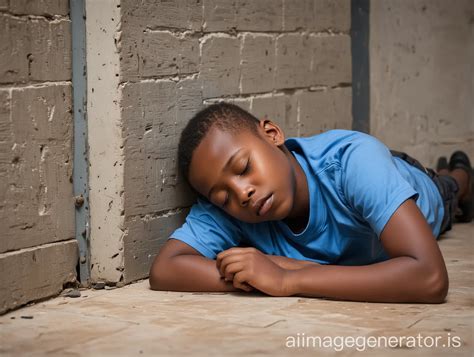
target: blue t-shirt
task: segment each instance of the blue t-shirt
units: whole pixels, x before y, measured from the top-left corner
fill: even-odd
[[[379,238],[384,227],[392,215],[404,201],[413,197],[431,227],[434,236],[438,237],[444,212],[442,198],[435,184],[427,174],[397,157],[393,157],[387,147],[374,137],[359,132],[343,130],[332,130],[312,137],[287,139],[285,145],[295,157],[304,171],[308,182],[310,205],[309,220],[304,230],[296,234],[282,221],[271,221],[259,223],[247,223],[237,220],[201,197],[192,207],[183,226],[177,229],[170,237],[183,241],[208,258],[214,259],[219,252],[237,246],[253,246],[266,254],[279,255],[302,260],[309,260],[324,264],[353,265],[366,265],[388,259]]]

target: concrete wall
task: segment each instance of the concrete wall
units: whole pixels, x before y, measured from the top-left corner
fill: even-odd
[[[308,0],[269,0],[255,1],[233,0],[184,0],[165,2],[151,1],[116,0],[108,2],[108,11],[95,1],[88,1],[88,33],[95,25],[105,36],[88,39],[88,50],[91,45],[95,49],[88,52],[88,75],[95,83],[88,93],[89,100],[111,109],[120,102],[120,113],[114,110],[107,117],[103,108],[88,108],[89,121],[101,118],[103,122],[109,121],[108,132],[89,130],[89,140],[103,142],[101,153],[91,164],[91,171],[100,164],[107,166],[109,178],[123,171],[119,176],[108,180],[91,173],[91,236],[93,268],[92,278],[127,282],[147,276],[152,259],[173,230],[181,224],[194,198],[177,172],[176,154],[179,134],[190,117],[205,105],[223,100],[238,104],[260,117],[267,117],[282,125],[289,136],[307,136],[332,128],[351,128],[350,0],[336,1]],[[116,72],[110,72],[107,66],[118,61]],[[114,213],[110,219],[103,213],[109,209]],[[93,222],[100,216],[100,229]],[[104,51],[112,45],[113,51]]]
[[[119,78],[119,57],[118,40],[120,36],[120,1],[86,1],[87,84],[87,116],[88,120],[89,170],[90,235],[91,281],[105,280],[111,282],[121,281],[123,268],[124,203],[123,199],[124,157],[123,153],[124,141],[122,134],[122,121],[120,109],[121,88]]]
[[[177,172],[176,157],[179,134],[192,115],[204,106],[219,101],[233,102],[261,117],[267,117],[279,123],[289,136],[307,136],[332,128],[352,128],[351,103],[350,0],[178,0],[174,1],[86,0],[89,157],[91,224],[91,281],[127,282],[146,277],[153,258],[173,230],[182,223],[194,197]],[[0,220],[3,229],[0,239],[0,312],[36,299],[58,293],[64,283],[74,279],[78,245],[74,239],[74,209],[72,180],[71,39],[68,0],[0,0]],[[473,65],[474,61],[473,2],[468,0],[398,1],[371,1],[371,131],[391,147],[407,151],[431,166],[439,153],[446,154],[459,147],[473,154]]]
[[[176,158],[178,138],[182,129],[191,116],[204,106],[222,100],[237,103],[260,117],[267,117],[281,124],[289,136],[306,136],[334,127],[351,128],[350,1],[295,0],[267,1],[200,1],[182,0],[169,2],[120,0],[100,1],[87,0],[87,108],[89,156],[91,281],[127,282],[146,277],[153,258],[172,231],[181,224],[194,197],[177,172]],[[0,215],[3,231],[0,241],[0,287],[0,312],[59,292],[65,282],[74,280],[77,261],[77,244],[74,238],[74,208],[72,178],[73,133],[71,67],[71,29],[68,0],[16,1],[0,0]]]
[[[65,282],[74,280],[77,261],[77,246],[74,236],[74,210],[72,176],[72,145],[73,125],[71,111],[71,35],[67,1],[4,1],[0,2],[0,223],[2,230],[0,237],[0,313],[31,301],[58,293]]]
[[[233,102],[249,110],[259,117],[269,117],[283,126],[288,135],[309,135],[334,127],[351,128],[351,101],[350,12],[349,1],[242,1],[228,0],[182,1],[166,2],[121,0],[122,20],[120,51],[123,133],[125,140],[124,196],[125,200],[124,279],[128,281],[147,276],[151,260],[172,231],[181,224],[194,198],[177,173],[176,162],[177,143],[181,130],[192,115],[204,105],[223,100]]]
[[[371,96],[371,133],[378,137],[391,147],[405,151],[420,159],[424,165],[434,166],[439,155],[449,155],[457,148],[465,150],[474,158],[474,2],[470,0],[425,0],[407,1],[385,0],[371,2],[370,38]]]

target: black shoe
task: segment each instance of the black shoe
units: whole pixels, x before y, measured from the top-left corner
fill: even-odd
[[[440,157],[439,157],[437,162],[436,171],[438,172],[441,170],[449,170],[449,165],[446,157],[444,156]]]
[[[456,216],[457,221],[465,223],[471,222],[474,210],[474,189],[473,170],[471,166],[469,158],[465,152],[459,151],[455,151],[451,156],[449,163],[449,168],[451,171],[455,169],[462,169],[467,173],[469,178],[468,185],[471,185],[470,190],[471,192],[469,196],[462,199],[462,201],[460,200],[458,205],[463,214],[461,214]]]
[[[449,168],[451,171],[455,169],[462,169],[466,171],[470,176],[472,169],[469,158],[465,152],[461,151],[455,151],[451,156],[449,162]]]

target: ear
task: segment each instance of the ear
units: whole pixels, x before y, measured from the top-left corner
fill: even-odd
[[[269,142],[277,146],[280,146],[284,144],[285,140],[285,136],[283,131],[278,125],[267,119],[262,119],[261,121],[260,119],[259,127],[262,134]]]

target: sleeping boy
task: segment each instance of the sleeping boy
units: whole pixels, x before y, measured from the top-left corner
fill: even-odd
[[[183,225],[172,233],[152,264],[149,281],[153,290],[194,291],[257,291],[274,296],[305,296],[357,301],[442,303],[448,293],[448,275],[436,238],[451,228],[457,213],[466,222],[472,217],[471,168],[467,155],[459,151],[453,154],[443,176],[425,168],[406,154],[391,151],[382,143],[370,135],[348,130],[332,130],[311,137],[286,139],[282,129],[270,120],[259,120],[246,111],[232,104],[220,103],[207,107],[193,117],[182,132],[178,150],[179,170],[198,196]]]

